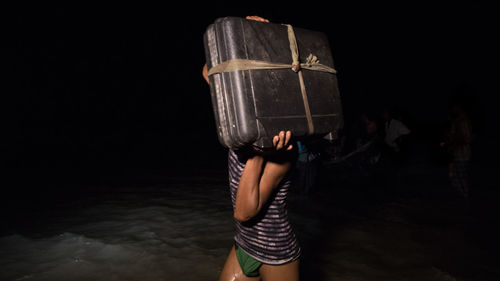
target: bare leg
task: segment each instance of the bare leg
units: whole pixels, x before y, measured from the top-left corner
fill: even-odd
[[[276,266],[263,264],[260,268],[259,272],[262,278],[262,281],[299,281],[299,260],[283,265]]]
[[[248,277],[243,274],[241,268],[239,264],[236,256],[235,247],[233,246],[228,256],[218,281],[257,281],[261,279],[258,277]]]

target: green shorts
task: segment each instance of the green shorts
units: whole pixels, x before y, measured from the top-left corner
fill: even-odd
[[[235,246],[237,259],[244,274],[249,277],[255,277],[259,276],[259,269],[262,264],[262,263],[250,256],[240,248],[237,246]]]

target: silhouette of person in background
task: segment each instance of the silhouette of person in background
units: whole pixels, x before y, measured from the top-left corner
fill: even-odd
[[[384,117],[383,115],[385,121],[384,126],[385,132],[384,141],[387,155],[393,163],[398,166],[402,166],[406,159],[406,138],[411,132],[409,128],[402,122],[401,113],[395,109],[384,111]]]
[[[446,135],[446,140],[440,143],[441,147],[446,147],[449,155],[449,176],[452,187],[456,189],[463,198],[468,199],[469,195],[469,186],[470,170],[471,154],[472,126],[469,117],[460,103],[454,102],[451,109],[449,130]]]
[[[310,148],[314,145],[311,145],[307,142],[297,141],[298,155],[295,171],[295,183],[296,187],[300,193],[304,194],[308,194],[312,192],[316,184],[317,179],[320,160],[318,152]]]
[[[362,125],[361,129],[360,136],[357,142],[357,148],[358,148],[363,145],[370,141],[371,141],[377,136],[378,130],[378,125],[375,119],[371,114],[367,113],[362,113],[360,116],[360,121]]]
[[[395,108],[388,110],[383,111],[384,128],[384,135],[382,145],[382,163],[385,163],[386,172],[388,173],[386,178],[388,180],[388,187],[398,187],[401,181],[402,172],[402,168],[404,168],[407,163],[408,157],[408,136],[411,132],[409,128],[402,122],[401,113]]]
[[[381,150],[380,148],[382,139],[380,135],[378,121],[374,115],[369,112],[366,112],[361,114],[359,119],[361,124],[360,136],[359,137],[356,144],[356,151],[363,151],[364,156],[361,164],[368,167],[376,164],[379,162],[381,155]]]

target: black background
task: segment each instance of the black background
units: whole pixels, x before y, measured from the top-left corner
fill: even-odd
[[[449,5],[418,2],[401,4],[313,2],[295,4],[285,3],[243,3],[235,1],[198,4],[193,2],[156,5],[118,3],[105,5],[99,4],[18,6],[4,9],[7,15],[3,29],[2,63],[5,73],[2,85],[2,166],[14,183],[36,185],[89,180],[100,175],[133,170],[187,171],[195,163],[211,167],[225,165],[225,151],[217,140],[208,86],[201,77],[201,69],[205,61],[202,37],[206,27],[218,17],[259,15],[273,21],[325,32],[329,38],[338,77],[347,128],[355,121],[359,113],[367,110],[377,112],[394,105],[400,107],[406,114],[409,125],[418,134],[436,137],[446,121],[451,98],[460,93],[472,113],[475,133],[484,143],[485,156],[495,152],[494,145],[496,105],[493,101],[498,92],[494,70],[495,15],[491,7],[468,3]]]

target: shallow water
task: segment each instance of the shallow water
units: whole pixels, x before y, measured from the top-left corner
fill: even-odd
[[[19,233],[11,233],[0,238],[0,244],[3,254],[0,260],[1,269],[0,280],[181,280],[205,280],[216,277],[231,244],[232,230],[230,208],[227,201],[223,200],[227,195],[222,185],[189,183],[191,184],[173,184],[157,186],[117,189],[96,193],[61,204],[44,215],[40,214],[33,217],[32,224],[25,225]]]
[[[71,196],[67,195],[48,206],[29,209],[17,214],[3,230],[0,237],[0,280],[68,280],[217,280],[232,242],[233,230],[229,192],[223,172],[208,171],[204,176],[190,177],[181,175],[163,178],[156,183],[129,185],[122,184],[78,187],[79,192]],[[302,246],[301,273],[303,280],[500,280],[489,236],[481,236],[488,224],[478,218],[447,190],[440,169],[414,168],[407,170],[395,185],[372,177],[352,176],[350,181],[329,177],[335,170],[324,173],[321,183],[312,194],[303,195],[295,191],[289,197],[290,216]]]

